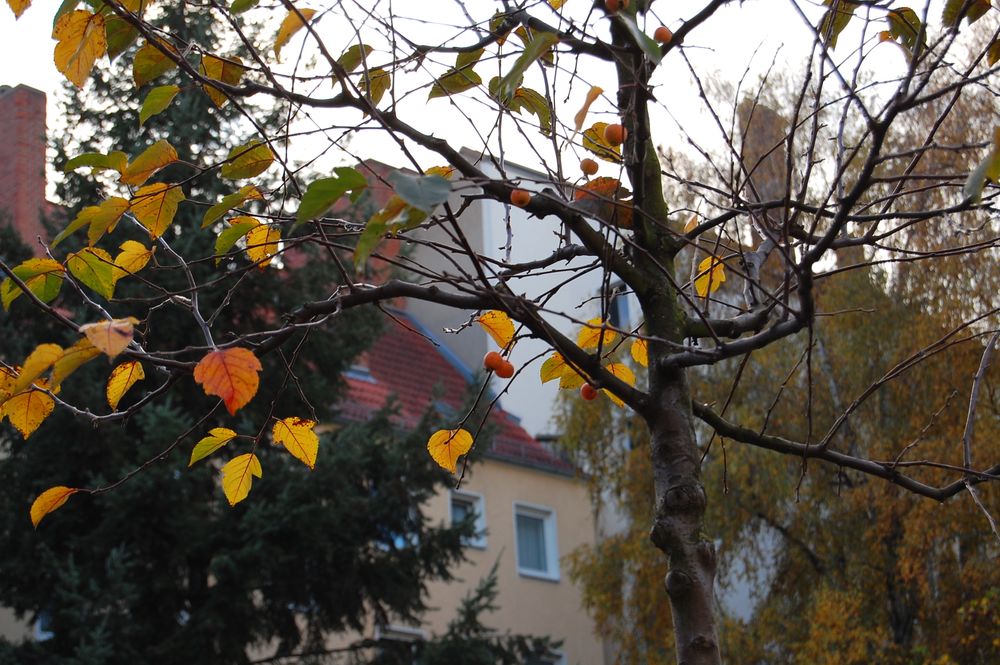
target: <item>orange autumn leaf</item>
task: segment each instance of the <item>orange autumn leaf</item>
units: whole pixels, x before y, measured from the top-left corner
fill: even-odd
[[[499,310],[491,310],[480,316],[477,321],[501,348],[507,348],[512,342],[514,335],[514,326],[512,321],[508,315],[504,312]]]
[[[64,505],[70,496],[81,490],[63,486],[56,486],[43,491],[34,501],[30,509],[30,517],[33,525],[36,529],[42,519],[47,515]]]
[[[258,458],[253,453],[247,453],[234,458],[224,465],[221,471],[223,491],[231,507],[247,497],[252,485],[253,476],[262,477],[262,468]]]
[[[81,325],[79,331],[98,349],[112,358],[120,354],[132,341],[134,334],[134,325],[138,323],[137,319],[133,317],[126,318]]]
[[[603,93],[603,89],[594,85],[589,90],[582,106],[574,117],[574,126],[577,132],[581,130],[592,103]]]
[[[117,410],[120,399],[136,382],[145,378],[143,367],[139,361],[128,361],[117,366],[113,369],[106,386],[106,397],[109,405],[113,410]]]
[[[196,366],[194,372],[194,380],[201,384],[206,394],[220,397],[231,415],[248,403],[257,392],[259,384],[259,373],[262,369],[261,363],[250,350],[238,346],[226,349],[213,351],[206,355]]]
[[[283,446],[295,457],[312,469],[315,467],[318,451],[319,440],[313,429],[316,424],[314,421],[296,417],[289,417],[275,422],[272,432],[274,442]]]
[[[431,456],[438,465],[452,473],[456,473],[458,457],[467,453],[471,449],[473,442],[473,437],[469,432],[463,429],[456,430],[440,430],[431,435],[428,441],[427,448]]]

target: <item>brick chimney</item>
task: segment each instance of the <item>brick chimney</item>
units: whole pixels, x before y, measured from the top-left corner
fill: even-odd
[[[47,208],[45,196],[46,136],[46,94],[23,84],[15,87],[0,86],[0,220],[6,224],[12,224],[27,244],[38,254],[41,250],[35,240],[38,235],[45,236],[42,220],[43,211]]]

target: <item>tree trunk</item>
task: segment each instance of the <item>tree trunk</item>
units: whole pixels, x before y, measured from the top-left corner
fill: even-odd
[[[651,396],[656,402],[648,418],[651,439],[656,508],[651,540],[668,557],[669,571],[664,580],[671,604],[678,665],[715,665],[721,663],[713,605],[713,595],[716,566],[716,547],[704,534],[704,515],[706,507],[706,494],[700,479],[700,453],[696,446],[689,390],[684,369],[651,372]]]

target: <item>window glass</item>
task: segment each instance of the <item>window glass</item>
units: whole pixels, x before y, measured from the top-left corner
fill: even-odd
[[[521,568],[543,572],[547,572],[547,561],[545,543],[545,526],[544,519],[524,514],[518,514],[516,518],[518,558],[518,564]]]

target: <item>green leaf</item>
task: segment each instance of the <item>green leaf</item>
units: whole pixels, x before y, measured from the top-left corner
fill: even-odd
[[[910,7],[902,7],[888,12],[887,19],[892,37],[898,41],[913,54],[917,49],[917,41],[920,37],[920,49],[926,46],[922,23],[916,13]]]
[[[130,45],[138,38],[139,33],[132,25],[116,15],[110,15],[105,18],[105,30],[107,45],[107,54],[110,61],[114,61],[117,57],[127,50]]]
[[[69,172],[82,167],[91,167],[96,171],[110,169],[122,173],[126,169],[128,158],[124,152],[118,151],[114,151],[107,155],[99,153],[85,153],[77,156],[69,160],[63,167],[63,172]]]
[[[25,261],[12,269],[13,273],[27,286],[29,291],[44,303],[48,303],[56,298],[63,282],[64,268],[60,263],[52,259],[44,258],[33,258]],[[0,299],[5,310],[9,310],[11,303],[23,293],[22,289],[18,286],[8,277],[0,285]]]
[[[222,231],[217,238],[215,245],[215,262],[217,266],[224,257],[241,238],[245,237],[250,230],[260,225],[259,221],[252,217],[244,216],[229,219],[230,226]]]
[[[343,196],[349,191],[360,191],[367,187],[367,182],[363,175],[355,169],[347,167],[338,167],[334,169],[336,176],[317,180],[310,183],[303,197],[297,213],[297,225],[322,216]]]
[[[484,47],[472,51],[459,53],[456,59],[455,69],[458,70],[475,65],[481,58],[485,51]]]
[[[962,19],[965,18],[970,25],[984,15],[991,8],[991,3],[987,0],[970,0],[967,8],[966,5],[967,0],[947,0],[942,13],[942,22],[947,27],[957,30]]]
[[[654,64],[658,64],[662,58],[662,53],[660,45],[646,34],[643,30],[639,28],[633,14],[624,12],[618,12],[615,16],[615,20],[619,21],[626,28],[633,40]]]
[[[87,247],[79,252],[71,254],[67,257],[66,264],[71,274],[82,283],[106,299],[111,300],[114,294],[115,282],[114,262],[112,257],[105,251],[99,248]]]
[[[860,3],[843,0],[824,0],[823,4],[829,8],[824,15],[817,29],[821,37],[831,49],[836,48],[838,38],[844,28],[848,25]]]
[[[359,238],[354,253],[354,262],[356,269],[360,269],[365,263],[372,252],[387,231],[387,223],[372,217],[367,224]]]
[[[430,91],[428,98],[429,99],[453,95],[476,87],[482,84],[482,79],[470,66],[462,69],[452,69],[440,78],[436,80]]]
[[[365,73],[359,84],[360,90],[365,93],[372,105],[377,106],[386,92],[391,88],[391,75],[383,69],[378,68]]]
[[[222,176],[229,179],[244,179],[257,176],[268,168],[274,160],[274,155],[266,143],[258,139],[254,139],[246,144],[232,149],[227,157],[227,161],[222,166],[220,171]]]
[[[370,46],[362,44],[350,46],[337,60],[338,64],[349,74],[359,67],[372,52],[373,48]]]
[[[213,453],[238,436],[236,432],[230,429],[221,427],[212,429],[208,432],[208,436],[200,440],[193,449],[190,457],[189,466]]]
[[[166,85],[153,88],[147,95],[143,102],[139,116],[139,122],[140,126],[152,116],[160,113],[166,109],[180,90],[179,86],[175,85]]]
[[[511,110],[520,113],[523,109],[538,117],[540,129],[544,134],[548,135],[551,130],[551,110],[546,99],[538,92],[528,88],[521,87],[516,90],[514,96],[509,105]]]
[[[537,60],[550,50],[559,40],[556,34],[549,32],[541,32],[532,38],[511,68],[498,84],[497,97],[506,103],[511,99],[519,86],[527,69]]]
[[[133,61],[133,78],[137,89],[140,87],[177,67],[176,63],[165,55],[162,50],[152,43],[147,42],[137,51]],[[158,42],[159,46],[169,51],[176,52],[172,47],[163,42]]]
[[[258,4],[259,0],[235,0],[230,7],[230,11],[234,14],[238,14],[246,11],[254,7]]]
[[[424,212],[429,214],[439,205],[447,200],[452,188],[451,183],[445,178],[438,175],[411,175],[398,170],[389,174],[387,178],[397,195],[410,205]]]
[[[263,200],[263,195],[257,187],[252,185],[246,185],[236,192],[226,195],[219,203],[214,205],[205,213],[201,227],[204,229],[219,219],[228,211],[239,206],[248,200]]]

